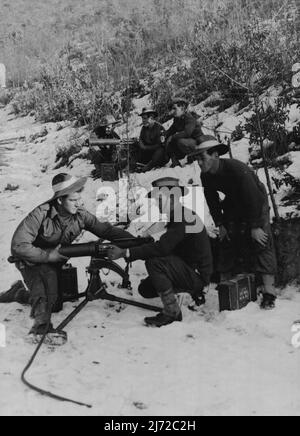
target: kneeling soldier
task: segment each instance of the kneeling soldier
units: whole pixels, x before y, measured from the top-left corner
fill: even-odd
[[[159,241],[128,250],[124,250],[114,247],[110,250],[109,255],[112,261],[126,256],[130,261],[146,260],[146,267],[149,277],[140,284],[139,293],[146,298],[154,298],[160,296],[164,306],[164,312],[154,317],[145,319],[146,325],[161,327],[177,321],[182,321],[182,313],[177,300],[176,293],[183,292],[189,292],[198,305],[205,303],[204,288],[209,285],[213,267],[211,248],[207,232],[201,219],[192,211],[183,207],[179,199],[188,193],[187,189],[180,186],[178,179],[170,178],[162,178],[153,183],[154,191],[158,195],[154,197],[159,201],[160,212],[168,216],[167,232],[163,235]],[[153,190],[149,195],[153,196]]]
[[[107,223],[100,223],[97,218],[82,207],[81,193],[86,182],[86,178],[77,179],[66,174],[60,174],[53,178],[52,186],[55,194],[50,200],[33,210],[18,227],[13,237],[11,249],[12,253],[12,259],[21,273],[30,293],[30,302],[32,306],[32,316],[34,320],[34,325],[31,331],[32,334],[44,334],[48,325],[50,333],[54,330],[50,322],[52,312],[58,297],[58,275],[61,267],[68,260],[59,253],[60,246],[72,244],[85,229],[100,238],[111,241],[122,238],[133,237],[129,233],[113,227]]]
[[[227,146],[219,143],[213,136],[203,136],[199,141],[197,148],[190,157],[198,160],[202,173],[201,178],[210,211],[216,225],[220,230],[221,247],[220,258],[220,272],[225,274],[234,272],[240,257],[253,257],[254,265],[247,266],[251,271],[261,275],[264,285],[264,291],[262,309],[274,309],[276,300],[275,279],[277,268],[277,263],[270,221],[268,195],[265,187],[251,168],[238,160],[230,159],[220,159],[220,156],[227,154],[230,150]],[[225,194],[224,202],[220,200],[219,192]],[[244,244],[244,254],[240,252]]]

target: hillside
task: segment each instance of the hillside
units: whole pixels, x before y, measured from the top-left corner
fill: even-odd
[[[46,2],[37,0],[17,0],[12,3],[5,0],[0,1],[0,60],[8,66],[8,78],[15,86],[39,76],[41,65],[46,66],[59,56],[59,52],[69,46],[80,44],[83,51],[100,55],[100,62],[110,62],[109,69],[125,54],[133,56],[136,67],[149,65],[149,61],[157,62],[178,57],[183,49],[187,49],[193,39],[195,24],[207,38],[235,38],[241,31],[241,27],[252,15],[263,19],[282,15],[282,2],[278,0],[266,0],[262,3],[248,0],[127,0],[87,0],[83,1],[77,0],[50,0]],[[291,11],[295,6],[295,0],[288,0],[286,7]]]
[[[107,212],[115,212],[115,196],[100,204],[100,193],[107,193],[113,187],[118,195],[119,182],[105,183],[92,177],[93,166],[88,159],[73,159],[83,148],[92,125],[102,115],[112,113],[124,120],[117,130],[122,138],[139,136],[141,126],[140,114],[143,107],[153,104],[159,112],[159,119],[169,127],[169,99],[175,94],[185,95],[191,102],[190,108],[199,114],[205,134],[213,134],[231,145],[232,156],[252,166],[266,186],[265,166],[268,170],[280,219],[274,233],[283,250],[280,266],[281,287],[277,289],[278,301],[275,311],[262,312],[257,301],[240,311],[220,313],[215,283],[207,287],[207,304],[194,312],[189,309],[191,302],[188,294],[179,295],[185,321],[159,330],[146,329],[142,319],[150,313],[129,306],[99,300],[90,303],[67,329],[68,343],[62,348],[43,347],[29,375],[30,382],[55,393],[92,404],[93,409],[83,409],[40,396],[20,383],[20,374],[35,349],[27,334],[31,326],[30,306],[0,304],[0,324],[5,326],[7,334],[6,347],[0,348],[0,391],[5,393],[0,399],[0,415],[77,415],[148,416],[160,415],[233,416],[299,416],[300,404],[299,359],[299,326],[300,302],[299,285],[291,280],[299,279],[300,263],[298,235],[300,231],[300,95],[291,85],[294,72],[291,67],[300,60],[298,0],[110,0],[17,0],[13,3],[0,0],[0,62],[5,62],[8,68],[9,89],[0,93],[0,138],[1,165],[0,170],[0,259],[1,293],[21,277],[16,268],[7,262],[12,235],[20,221],[35,207],[51,197],[51,180],[59,171],[87,177],[88,181],[83,196],[86,208],[105,221]],[[200,168],[196,162],[190,165],[184,160],[181,167],[160,169],[143,174],[130,174],[130,202],[142,212],[146,199],[140,196],[142,189],[150,190],[152,181],[163,176],[177,176],[184,185],[201,185]],[[144,262],[135,262],[131,270],[132,290],[117,288],[116,275],[102,272],[109,291],[125,298],[141,299],[137,292],[138,284],[146,275]],[[71,263],[78,268],[79,290],[84,291],[87,284],[86,268],[90,259],[82,258]],[[147,228],[142,216],[129,224],[132,234],[142,235]],[[201,211],[210,236],[215,237],[217,232],[207,207]],[[52,316],[55,327],[74,309],[75,303],[66,303],[63,312]],[[78,242],[89,242],[93,237],[86,231]]]
[[[5,325],[7,333],[6,348],[0,348],[0,390],[5,393],[0,400],[0,416],[23,416],[76,416],[80,415],[99,416],[278,416],[299,416],[300,400],[298,335],[293,339],[292,323],[300,316],[300,297],[297,286],[289,286],[281,291],[276,310],[268,313],[262,312],[257,303],[252,303],[241,311],[219,313],[216,288],[212,284],[208,290],[206,306],[195,313],[187,309],[191,299],[185,294],[180,297],[185,322],[160,329],[147,329],[143,324],[143,318],[151,313],[133,307],[102,301],[92,302],[67,328],[68,342],[64,347],[55,349],[44,346],[28,377],[30,382],[61,395],[91,404],[94,408],[88,409],[42,397],[25,387],[20,381],[20,374],[35,348],[27,336],[32,323],[29,317],[30,307],[16,304],[0,304],[0,323]],[[50,182],[56,172],[52,169],[55,157],[55,148],[68,145],[74,129],[68,124],[38,124],[31,117],[19,118],[11,116],[8,108],[0,111],[0,140],[18,136],[26,138],[4,149],[6,167],[0,169],[1,212],[0,221],[0,259],[1,291],[7,289],[13,281],[20,279],[18,271],[7,263],[11,238],[15,228],[25,215],[51,195]],[[133,291],[115,288],[116,276],[102,276],[110,291],[122,297],[138,299],[137,286],[146,273],[143,262],[136,262],[131,271]],[[149,188],[152,180],[162,175],[175,174],[185,182],[200,169],[188,167],[181,169],[164,169],[139,176],[140,186]],[[97,192],[103,183],[89,179],[84,195],[85,204],[90,211],[97,210]],[[83,258],[72,262],[78,269],[79,287],[82,292],[87,284],[86,268],[89,259]],[[90,175],[91,165],[85,161],[75,161],[73,168],[63,169],[77,176]],[[247,144],[235,143],[233,150],[235,157],[248,160]],[[235,117],[228,112],[213,115],[207,122],[223,119],[228,129]],[[67,303],[60,314],[53,316],[55,327],[70,313],[75,304]],[[16,191],[5,190],[8,183],[20,186]],[[139,110],[144,101],[135,101],[135,112]],[[91,235],[86,233],[81,242],[89,242]],[[133,116],[131,128],[136,128],[137,117]],[[48,133],[46,137],[40,135],[46,126]],[[159,305],[160,301],[153,300],[153,304]]]

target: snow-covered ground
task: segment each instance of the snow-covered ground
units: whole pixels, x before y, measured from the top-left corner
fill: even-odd
[[[150,312],[100,301],[90,303],[67,329],[69,340],[65,346],[54,350],[44,347],[29,375],[30,381],[47,390],[93,405],[91,410],[42,397],[24,387],[20,380],[21,372],[34,350],[27,337],[32,322],[29,318],[29,308],[16,305],[0,305],[0,322],[6,327],[7,345],[0,350],[0,415],[165,415],[300,415],[300,349],[294,348],[300,340],[292,330],[293,322],[300,318],[300,294],[296,286],[291,286],[282,292],[275,311],[264,313],[254,303],[239,312],[219,313],[217,293],[212,285],[209,291],[207,305],[198,312],[189,312],[187,296],[181,299],[185,321],[162,329],[149,329],[143,326],[143,318]],[[67,141],[72,133],[70,126],[57,132],[57,125],[47,125],[48,135],[45,141],[36,143],[21,142],[5,150],[6,166],[0,168],[0,198],[1,204],[0,227],[0,263],[1,291],[9,288],[12,282],[20,278],[18,272],[6,262],[12,234],[20,220],[37,205],[51,196],[50,183],[54,173],[51,169],[55,159],[55,146]],[[28,137],[43,128],[29,118],[13,119],[6,109],[0,111],[0,139],[21,136]],[[96,212],[96,194],[101,184],[90,179],[84,196],[89,210]],[[132,269],[133,297],[137,299],[137,284],[146,275],[143,262],[137,262]],[[84,290],[86,283],[85,269],[89,259],[79,259],[72,263],[78,267],[80,288]],[[75,175],[88,175],[92,167],[84,161],[75,161],[72,171]],[[196,167],[176,171],[185,182],[200,176]],[[148,188],[157,174],[136,177],[138,183]],[[55,326],[69,313],[74,305],[66,304],[63,313],[54,316]],[[237,148],[245,160],[248,152],[246,143]],[[19,185],[19,189],[13,192],[4,190],[8,183]],[[110,290],[128,298],[128,291],[112,289],[108,278]],[[91,239],[86,234],[84,240]]]

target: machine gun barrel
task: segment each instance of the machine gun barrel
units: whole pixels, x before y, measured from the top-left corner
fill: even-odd
[[[95,138],[91,139],[90,140],[90,146],[94,147],[109,146],[114,147],[112,146],[125,145],[131,145],[135,143],[136,141],[136,139],[128,139],[130,140],[124,139],[102,139]]]
[[[60,254],[68,258],[89,257],[100,258],[107,258],[107,253],[109,248],[114,245],[120,248],[130,248],[139,246],[150,243],[154,240],[151,238],[125,238],[114,241],[110,243],[104,243],[100,241],[82,244],[74,244],[69,246],[63,247],[59,250]]]

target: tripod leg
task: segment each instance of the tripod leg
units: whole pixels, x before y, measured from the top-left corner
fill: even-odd
[[[132,300],[121,298],[108,293],[104,290],[103,289],[99,295],[99,299],[101,299],[121,303],[151,311],[158,312],[162,312],[163,309],[158,307],[142,303]]]
[[[86,299],[66,318],[57,328],[57,330],[62,330],[78,315],[86,306],[89,302],[89,301],[90,300]]]

